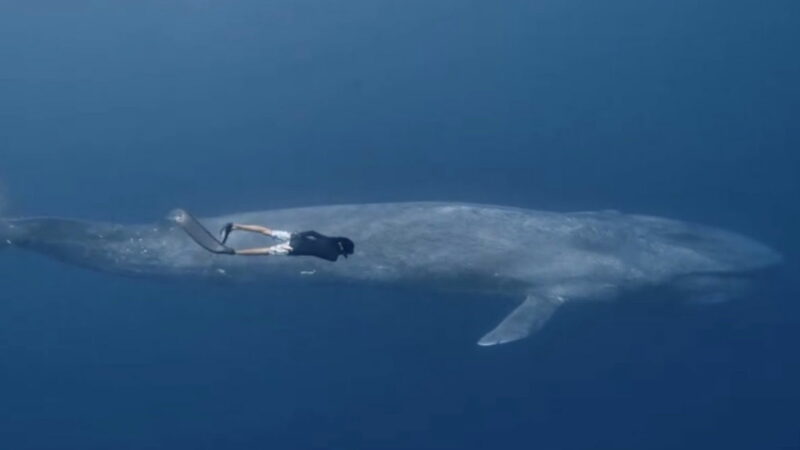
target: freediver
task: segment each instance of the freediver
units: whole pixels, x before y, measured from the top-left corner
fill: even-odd
[[[313,256],[334,262],[340,255],[346,258],[354,252],[354,242],[347,237],[329,237],[312,230],[292,233],[287,231],[275,230],[259,225],[251,225],[232,223],[226,223],[219,232],[219,240],[224,247],[232,231],[243,231],[263,234],[283,242],[270,246],[237,250],[226,246],[225,253],[235,255],[277,255],[300,256]]]

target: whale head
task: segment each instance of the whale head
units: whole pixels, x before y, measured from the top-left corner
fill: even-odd
[[[658,237],[657,241],[673,248],[675,252],[680,252],[685,256],[686,270],[691,271],[725,273],[745,273],[765,269],[780,264],[783,258],[779,253],[766,245],[740,234],[704,225],[660,219],[670,222],[670,226],[660,227],[656,234]]]

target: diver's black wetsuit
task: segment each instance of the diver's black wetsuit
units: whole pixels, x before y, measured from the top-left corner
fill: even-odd
[[[306,255],[307,256],[315,256],[330,261],[336,261],[342,252],[341,241],[344,238],[334,237],[329,237],[315,231],[304,231],[302,232],[292,233],[289,243],[292,249],[288,254],[298,256]]]
[[[337,260],[339,255],[347,256],[354,253],[355,244],[349,238],[341,237],[329,237],[315,231],[306,231],[295,233],[274,230],[268,231],[272,237],[282,240],[283,243],[264,249],[251,249],[246,252],[239,253],[234,249],[225,245],[229,235],[234,229],[235,224],[231,223],[225,224],[220,231],[220,238],[218,239],[213,235],[195,218],[185,210],[179,209],[172,212],[169,218],[181,228],[198,244],[205,249],[213,253],[230,255],[243,254],[252,255],[256,254],[273,255],[313,256],[333,262]],[[256,228],[255,230],[263,233],[262,229]],[[251,227],[245,231],[254,231]],[[288,235],[288,247],[285,243]]]

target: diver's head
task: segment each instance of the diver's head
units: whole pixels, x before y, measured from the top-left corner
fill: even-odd
[[[341,237],[337,237],[337,242],[339,249],[339,254],[344,256],[346,258],[350,255],[354,253],[354,242],[347,238]]]

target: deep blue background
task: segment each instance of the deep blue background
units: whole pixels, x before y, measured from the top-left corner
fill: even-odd
[[[48,214],[129,222],[154,221],[179,204],[204,215],[287,206],[370,201],[459,200],[558,210],[614,208],[702,222],[746,233],[778,249],[788,260],[747,298],[710,308],[646,301],[567,306],[537,338],[496,349],[473,345],[513,304],[484,298],[364,289],[193,286],[116,278],[66,266],[19,251],[2,252],[0,267],[0,449],[252,449],[256,448],[427,449],[539,448],[544,449],[787,449],[800,447],[800,355],[800,290],[797,285],[800,106],[800,13],[796,0],[478,1],[474,0],[80,1],[11,1],[0,2],[0,181],[9,190],[10,215]]]

